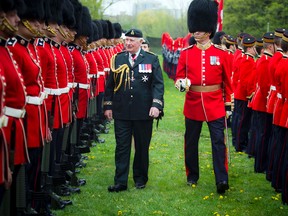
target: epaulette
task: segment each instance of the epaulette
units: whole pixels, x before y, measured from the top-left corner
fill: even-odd
[[[227,51],[220,46],[215,44],[214,44],[213,45],[214,47],[220,50],[225,51]]]
[[[150,51],[146,51],[146,53],[148,53],[152,55],[157,56],[156,54]]]
[[[182,50],[186,50],[191,48],[195,45],[191,45],[189,46],[182,49]]]
[[[71,53],[75,48],[74,46],[69,46],[68,48]]]
[[[45,42],[43,38],[38,38],[36,45],[37,46],[44,47],[44,44]]]
[[[14,47],[17,42],[17,39],[14,37],[10,38],[7,40],[7,45],[9,46],[13,46]]]

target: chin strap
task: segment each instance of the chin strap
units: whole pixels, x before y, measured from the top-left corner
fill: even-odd
[[[3,31],[6,29],[7,29],[12,33],[14,33],[18,30],[10,24],[9,20],[5,17],[1,20],[0,30]]]
[[[39,32],[38,30],[34,29],[28,20],[23,20],[21,21],[23,24],[33,35],[38,36]]]

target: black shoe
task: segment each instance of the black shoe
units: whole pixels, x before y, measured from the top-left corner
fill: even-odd
[[[217,183],[217,193],[222,194],[224,194],[226,190],[230,189],[229,188],[229,186],[227,182],[226,181],[222,181],[222,182]]]
[[[136,183],[135,186],[136,189],[144,189],[146,186],[146,184],[140,183]]]
[[[196,185],[195,186],[197,185],[197,181],[192,180],[188,180],[187,183],[188,186]]]
[[[126,185],[116,184],[117,185],[112,185],[108,187],[108,191],[111,192],[118,192],[127,190],[127,186]]]

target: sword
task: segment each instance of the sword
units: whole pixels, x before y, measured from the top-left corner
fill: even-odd
[[[228,151],[228,163],[231,164],[230,148],[230,144],[228,132],[227,118],[225,115],[225,130],[226,144]]]

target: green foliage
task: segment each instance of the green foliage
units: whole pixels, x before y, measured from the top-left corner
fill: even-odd
[[[103,15],[103,0],[80,0],[80,1],[83,5],[88,7],[91,15],[92,19],[101,19]]]
[[[54,211],[59,216],[114,216],[119,215],[128,216],[166,215],[201,216],[205,215],[228,216],[268,216],[273,215],[282,216],[287,215],[288,207],[281,204],[281,195],[274,192],[269,182],[265,181],[265,175],[254,173],[253,169],[254,159],[248,159],[245,153],[236,153],[231,147],[231,163],[229,167],[229,179],[230,189],[225,195],[221,196],[216,193],[215,181],[212,164],[211,146],[208,127],[204,123],[199,145],[200,171],[200,178],[196,188],[187,187],[184,164],[184,153],[183,149],[184,141],[184,118],[182,112],[185,94],[176,90],[172,81],[164,73],[165,91],[165,117],[160,121],[158,130],[154,129],[150,150],[149,182],[144,190],[135,190],[131,169],[128,185],[128,191],[117,193],[108,193],[107,189],[108,185],[113,184],[114,168],[115,170],[114,159],[115,141],[112,123],[109,134],[102,134],[101,137],[106,139],[105,144],[97,144],[88,155],[87,165],[78,176],[87,180],[87,184],[81,187],[81,193],[68,197],[73,200],[73,206],[67,206],[64,210]]]
[[[265,32],[269,31],[273,31],[277,28],[283,28],[287,27],[288,21],[288,8],[284,6],[288,4],[288,0],[273,0],[275,1],[267,0],[249,0],[251,1],[243,0],[224,0],[224,19],[223,30],[227,33],[236,36],[240,32],[246,32],[256,37],[261,37]]]

